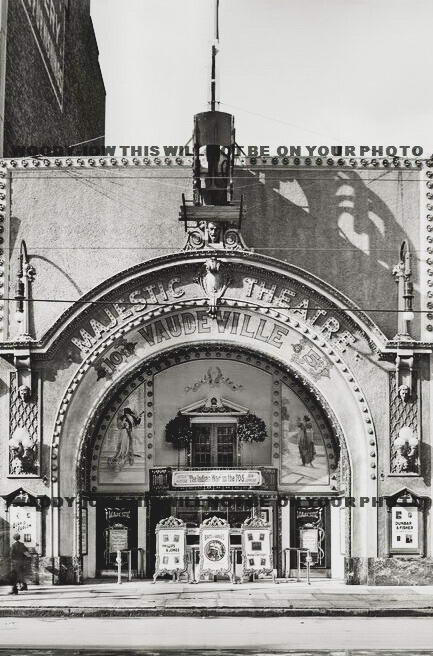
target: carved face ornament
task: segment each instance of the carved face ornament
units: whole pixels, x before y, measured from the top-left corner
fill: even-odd
[[[410,394],[410,390],[408,385],[404,384],[403,384],[399,386],[398,391],[398,395],[401,400],[405,403],[409,400]]]
[[[30,400],[31,392],[29,387],[25,385],[21,385],[18,389],[18,395],[20,399],[24,402],[28,402]]]
[[[220,237],[220,229],[218,225],[216,223],[210,222],[207,227],[208,237],[209,242],[214,243],[218,242]]]

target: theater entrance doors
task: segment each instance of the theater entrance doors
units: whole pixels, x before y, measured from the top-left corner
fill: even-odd
[[[96,506],[96,576],[113,576],[117,570],[116,559],[117,550],[125,552],[131,549],[132,563],[132,568],[136,570],[137,564],[137,500],[124,500],[105,498],[97,501]]]

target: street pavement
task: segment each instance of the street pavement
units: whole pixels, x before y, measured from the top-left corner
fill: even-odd
[[[8,595],[9,587],[0,587],[0,616],[130,616],[156,616],[160,615],[209,616],[226,615],[253,616],[327,615],[386,616],[433,616],[433,586],[406,586],[402,587],[384,586],[348,586],[343,583],[321,579],[313,579],[311,586],[305,583],[260,581],[255,583],[234,584],[221,582],[191,585],[184,583],[138,581],[118,583],[93,581],[79,586],[29,586],[29,590],[16,596]]]
[[[289,650],[302,650],[302,656],[309,656],[312,650],[319,650],[314,656],[330,655],[349,656],[347,650],[371,650],[367,655],[379,653],[384,656],[406,650],[406,656],[416,656],[418,650],[428,650],[423,654],[433,654],[433,624],[430,618],[394,618],[314,617],[306,618],[286,617],[268,618],[235,617],[199,618],[173,617],[138,618],[3,618],[0,623],[0,647],[9,648],[14,656],[20,653],[17,649],[81,649],[98,649],[105,655],[111,650],[119,650],[124,656],[132,650],[142,650],[155,656],[170,649],[172,655],[189,654],[204,656],[218,656],[227,654],[240,656],[245,649],[247,654],[262,655],[281,650],[285,653],[293,653]],[[357,651],[355,656],[367,656],[366,652]],[[383,652],[377,650],[397,650],[394,652]]]

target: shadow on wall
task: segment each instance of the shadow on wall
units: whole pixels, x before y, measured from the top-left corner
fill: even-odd
[[[373,171],[375,180],[361,178],[357,172],[349,170],[339,171],[308,169],[293,171],[271,170],[263,172],[241,171],[242,183],[236,185],[238,193],[245,193],[247,216],[243,232],[247,245],[268,255],[296,265],[327,281],[368,312],[390,339],[397,333],[397,316],[392,312],[375,311],[386,309],[394,310],[397,303],[397,287],[391,272],[397,263],[401,242],[406,238],[414,255],[414,248],[409,235],[402,228],[394,215],[403,206],[403,184],[400,172],[392,171],[394,177],[386,179],[387,172]],[[382,184],[384,200],[368,186],[373,183],[377,187]],[[416,219],[405,215],[408,227],[417,230]],[[417,280],[417,262],[413,256],[414,284]],[[406,184],[405,193],[415,191],[412,183],[412,190]],[[412,210],[412,216],[417,217],[418,206]],[[413,330],[415,337],[419,328],[416,324]],[[383,183],[378,182],[384,176]]]

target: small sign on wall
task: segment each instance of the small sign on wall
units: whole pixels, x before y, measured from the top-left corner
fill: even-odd
[[[20,535],[22,541],[28,549],[38,547],[37,532],[37,511],[36,507],[28,506],[17,506],[11,505],[9,511],[10,533],[10,543],[14,543],[13,535],[17,533]]]
[[[395,506],[391,508],[391,551],[395,553],[419,553],[419,512],[417,506]]]

